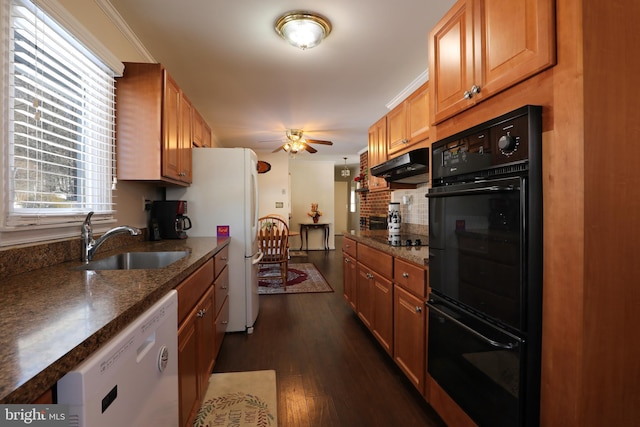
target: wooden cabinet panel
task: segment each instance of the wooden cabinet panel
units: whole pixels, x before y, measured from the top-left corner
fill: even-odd
[[[427,291],[428,274],[426,268],[394,257],[394,282],[402,286],[420,297],[426,297]]]
[[[394,154],[414,148],[416,144],[429,138],[430,121],[429,110],[429,83],[426,82],[389,113],[387,115],[387,157],[392,159]]]
[[[215,277],[217,278],[221,272],[225,267],[228,263],[229,255],[229,246],[227,245],[214,255]]]
[[[358,262],[357,267],[356,312],[360,318],[369,329],[372,329],[373,313],[373,300],[374,296],[372,284],[372,278],[370,269]]]
[[[526,79],[555,64],[556,60],[554,0],[459,0],[430,32],[429,67],[432,82],[431,123],[438,123]]]
[[[342,248],[343,252],[351,256],[352,257],[356,257],[357,253],[356,251],[357,249],[357,245],[356,241],[348,238],[349,237],[344,237],[343,242]]]
[[[393,351],[393,338],[394,334],[393,327],[393,285],[391,281],[373,272],[372,271],[373,307],[373,313],[372,332],[387,353],[391,355]]]
[[[181,128],[181,118],[180,113],[181,95],[180,90],[176,82],[168,73],[164,73],[163,118],[162,175],[179,181],[180,167],[180,144],[181,136],[180,132]]]
[[[174,80],[161,64],[139,63],[125,63],[124,75],[116,81],[117,115],[116,138],[117,167],[118,179],[125,180],[159,181],[182,185],[188,185],[191,181],[191,151],[193,135],[193,106]]]
[[[379,120],[374,125],[370,127],[368,134],[368,165],[369,169],[374,166],[379,164],[387,160],[387,117],[385,116]],[[376,191],[385,190],[389,188],[388,184],[384,178],[375,177],[369,173],[368,176],[368,186],[370,191]]]
[[[357,264],[355,258],[343,253],[343,268],[344,286],[344,296],[347,301],[354,311],[356,309],[357,293]]]
[[[393,259],[392,255],[363,244],[357,244],[357,251],[358,255],[357,258],[358,262],[363,264],[373,269],[377,273],[387,278],[392,279],[393,277]]]
[[[193,315],[188,317],[180,326],[178,330],[178,368],[179,398],[180,406],[179,410],[180,426],[187,427],[198,409],[199,401],[198,376],[198,356],[196,326],[196,317]]]
[[[191,275],[176,287],[178,294],[178,321],[179,325],[183,321],[193,308],[213,281],[213,277],[214,271],[213,267],[214,263],[212,258],[199,268]]]
[[[473,100],[465,98],[464,94],[473,86],[475,77],[474,49],[473,45],[474,39],[473,27],[474,15],[474,0],[460,0],[448,11],[442,19],[431,31],[429,37],[429,64],[432,100],[431,123],[437,123],[463,110],[473,104]]]
[[[229,298],[227,295],[224,300],[216,318],[215,325],[215,346],[214,357],[217,357],[219,350],[224,338],[229,320]]]
[[[416,297],[398,286],[394,286],[394,360],[410,381],[421,393],[425,393],[425,343],[426,317],[424,307],[424,300]]]
[[[215,356],[214,352],[216,348],[215,344],[216,328],[215,322],[216,318],[214,299],[214,287],[212,286],[203,297],[199,305],[196,314],[198,322],[196,328],[198,336],[198,372],[199,378],[198,382],[199,392],[199,396],[202,397],[206,391],[209,377],[211,373]]]
[[[226,298],[229,292],[229,268],[225,268],[218,276],[215,280],[214,284],[215,292],[215,316],[221,310],[222,304]]]

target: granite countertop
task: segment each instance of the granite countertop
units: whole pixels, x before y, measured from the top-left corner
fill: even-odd
[[[71,370],[193,272],[229,242],[229,238],[203,237],[191,237],[184,240],[171,240],[137,243],[110,252],[98,253],[95,259],[126,251],[190,251],[188,256],[164,268],[148,270],[124,270],[80,271],[73,268],[83,265],[80,261],[63,263],[6,278],[0,281],[0,314],[0,403],[30,403],[54,385],[58,379]]]
[[[424,266],[429,266],[429,249],[427,245],[406,247],[404,246],[392,246],[387,243],[382,242],[376,239],[382,237],[386,238],[388,234],[387,230],[357,230],[352,233],[345,233],[343,237],[352,239],[358,242],[362,243],[390,254],[395,257],[415,263]],[[424,242],[428,241],[428,237],[425,236]]]

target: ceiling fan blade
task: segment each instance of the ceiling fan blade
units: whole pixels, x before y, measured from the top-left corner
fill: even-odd
[[[306,139],[306,142],[309,143],[327,145],[332,145],[334,144],[330,141],[322,140],[310,139]]]
[[[305,150],[312,154],[317,152],[317,150],[309,145],[307,144],[304,145]]]
[[[273,151],[271,152],[274,153],[275,153],[279,151],[284,149],[284,145],[282,145],[280,146]]]

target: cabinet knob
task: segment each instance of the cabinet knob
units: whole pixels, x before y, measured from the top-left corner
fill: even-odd
[[[416,313],[421,313],[422,311],[422,307],[420,306],[416,306],[415,309]]]
[[[226,325],[227,323],[228,325],[228,321],[222,321],[222,324]]]
[[[475,95],[481,92],[481,87],[476,85],[473,85],[471,89],[467,91],[464,92],[464,99],[470,99]]]
[[[226,261],[229,259],[226,257],[221,257],[221,260]]]
[[[402,144],[406,144],[410,141],[408,139],[404,139],[400,142],[402,142]]]
[[[345,263],[350,263],[350,260],[347,258],[345,258]]]
[[[197,312],[197,317],[203,318],[206,314],[207,309],[202,309]]]
[[[402,275],[403,278],[408,278],[409,276],[410,275],[406,272],[403,272]]]

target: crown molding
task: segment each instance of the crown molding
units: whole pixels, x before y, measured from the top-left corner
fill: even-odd
[[[426,69],[415,79],[397,95],[385,105],[388,110],[391,110],[401,103],[405,99],[423,84],[429,80],[429,71],[430,70]]]
[[[105,14],[124,36],[144,58],[148,62],[153,63],[157,62],[152,55],[146,48],[120,14],[108,0],[94,0],[96,4],[100,7]]]

